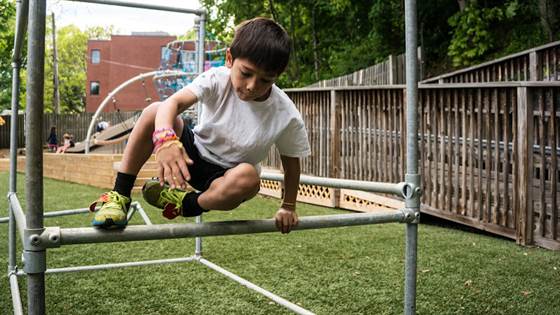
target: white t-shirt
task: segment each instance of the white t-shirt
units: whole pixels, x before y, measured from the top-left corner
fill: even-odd
[[[310,155],[310,147],[305,127],[301,115],[291,100],[281,89],[274,84],[269,97],[262,102],[254,101],[243,101],[237,96],[232,86],[230,78],[230,69],[225,67],[218,67],[209,70],[199,76],[190,84],[186,88],[194,93],[202,105],[201,115],[196,126],[193,130],[195,144],[204,159],[215,164],[228,168],[233,167],[241,163],[250,163],[260,169],[258,164],[266,158],[271,147],[274,143],[281,155],[292,157],[304,157]]]

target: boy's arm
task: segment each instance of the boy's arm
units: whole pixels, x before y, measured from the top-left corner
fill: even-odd
[[[186,181],[190,180],[190,173],[187,166],[193,163],[184,150],[180,145],[161,146],[156,152],[156,158],[159,165],[159,181],[162,186],[166,180],[169,183],[171,188],[186,188]],[[189,107],[197,102],[197,96],[190,90],[186,88],[177,92],[161,103],[157,110],[155,121],[155,130],[172,129],[177,116]]]
[[[159,107],[157,111],[155,122],[155,129],[166,128],[172,128],[172,127],[177,116],[195,103],[196,103],[198,99],[192,91],[187,88],[185,88],[172,95],[162,103]]]
[[[300,162],[299,158],[290,157],[281,155],[281,159],[284,172],[284,193],[282,205],[275,215],[276,225],[282,233],[289,233],[293,227],[297,225],[298,221],[298,217],[296,213],[296,202],[300,176]]]

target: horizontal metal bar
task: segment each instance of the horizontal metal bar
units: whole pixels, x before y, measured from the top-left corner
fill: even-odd
[[[300,184],[316,185],[328,187],[350,189],[366,191],[371,192],[388,193],[397,195],[404,198],[406,190],[408,184],[403,182],[399,183],[392,183],[374,182],[354,180],[331,178],[310,176],[306,175],[300,175]],[[261,179],[266,180],[283,181],[284,175],[280,173],[273,173],[263,172],[261,175]]]
[[[263,295],[282,306],[298,314],[312,315],[313,313],[289,301],[266,290],[258,286],[215,264],[203,258],[200,258],[199,262],[210,268],[226,276],[242,285],[259,293]]]
[[[20,292],[16,273],[11,273],[9,276],[9,280],[11,292],[13,307],[13,311],[14,315],[24,315],[23,310]]]
[[[44,273],[50,274],[70,272],[90,271],[121,268],[129,267],[144,266],[159,264],[183,263],[193,261],[199,259],[195,256],[188,257],[174,258],[164,259],[132,262],[105,264],[84,266],[80,266],[48,269]],[[23,276],[27,274],[22,271],[18,271],[16,276]]]
[[[96,4],[111,5],[117,6],[139,8],[173,12],[194,14],[198,15],[202,15],[206,13],[206,10],[195,9],[179,8],[167,6],[155,5],[150,4],[129,2],[121,1],[99,0],[67,0],[74,2],[83,2]]]
[[[8,201],[13,212],[19,234],[22,241],[23,243],[24,237],[24,232],[27,226],[26,221],[26,217],[23,211],[20,203],[16,193],[9,193],[8,196]]]
[[[81,214],[89,212],[89,208],[83,208],[79,209],[72,209],[68,210],[52,211],[46,212],[44,213],[44,217],[55,217],[69,215]],[[4,217],[0,218],[0,223],[5,223],[9,221],[9,217]]]
[[[69,228],[49,227],[39,236],[35,238],[36,246],[46,248],[72,244],[78,244],[134,241],[183,238],[202,236],[215,236],[274,232],[278,231],[272,218],[267,220],[230,221],[178,224],[138,225],[130,225],[122,230],[105,230],[94,228]],[[350,226],[397,222],[408,222],[414,220],[414,216],[405,210],[399,211],[381,211],[373,213],[364,213],[301,217],[298,225],[292,230],[301,230]]]

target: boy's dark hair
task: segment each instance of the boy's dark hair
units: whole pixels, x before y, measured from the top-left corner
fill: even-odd
[[[284,71],[289,61],[291,50],[291,44],[289,36],[282,26],[270,19],[262,17],[258,17],[243,22],[237,26],[234,38],[230,48],[233,60],[237,58],[246,58],[257,66],[265,71],[280,74]]]

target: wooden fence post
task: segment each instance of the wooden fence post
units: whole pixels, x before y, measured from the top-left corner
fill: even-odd
[[[397,58],[393,55],[389,55],[388,60],[388,68],[389,72],[388,75],[388,83],[389,85],[393,85],[398,84],[397,79],[398,78],[397,71]]]
[[[539,81],[539,69],[538,64],[539,66],[538,60],[538,56],[536,51],[532,51],[529,55],[529,80],[532,81]]]
[[[533,169],[533,103],[531,94],[526,86],[517,87],[517,111],[518,115],[517,134],[517,144],[518,148],[517,157],[518,170],[517,183],[517,197],[514,203],[514,208],[517,220],[516,225],[516,240],[518,244],[525,245],[529,245],[533,243],[533,218],[534,214],[533,209],[532,191]]]
[[[331,163],[329,171],[329,177],[334,178],[339,178],[340,174],[340,164],[341,142],[341,138],[340,134],[341,130],[341,108],[340,103],[338,99],[337,91],[333,89],[330,92],[330,116],[331,150],[330,154],[331,158]],[[340,201],[340,189],[333,189],[332,203],[332,207],[339,207]]]

